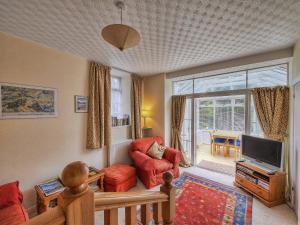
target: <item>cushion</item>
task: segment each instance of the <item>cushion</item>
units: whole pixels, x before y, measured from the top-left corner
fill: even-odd
[[[113,184],[115,185],[105,182],[104,184],[104,188],[105,192],[123,192],[127,191],[131,188],[135,186],[136,186],[137,180],[136,176],[134,176],[123,182],[119,184]]]
[[[3,225],[19,225],[28,220],[28,215],[26,211],[22,206],[21,204],[14,204],[0,210],[0,224]]]
[[[162,159],[164,153],[166,148],[165,147],[160,145],[155,141],[150,148],[147,153],[150,157],[157,159]]]
[[[21,204],[23,199],[22,193],[20,191],[18,187],[19,186],[19,182],[17,181],[9,183],[0,186],[0,209],[7,207],[14,204]]]
[[[155,141],[159,144],[163,144],[163,139],[161,137],[157,136],[158,137],[152,137],[137,139],[136,140],[132,142],[131,147],[132,147],[132,151],[139,151],[145,154],[146,154],[149,149],[151,146]]]
[[[169,160],[163,159],[159,160],[157,159],[153,159],[154,163],[155,170],[157,174],[159,174],[163,172],[165,172],[173,168],[173,164],[168,161]]]
[[[107,183],[115,185],[123,182],[134,176],[135,178],[136,174],[135,168],[130,166],[126,164],[115,164],[105,169],[104,170],[105,173],[104,182]]]

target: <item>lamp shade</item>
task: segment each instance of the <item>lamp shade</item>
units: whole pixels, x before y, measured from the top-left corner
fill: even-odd
[[[141,112],[141,116],[145,118],[150,117],[150,111],[148,110],[142,110]]]
[[[112,24],[103,28],[102,33],[101,33],[104,40],[122,51],[129,48],[136,46],[139,42],[140,40],[140,36],[138,32],[133,28],[129,26],[121,24]]]

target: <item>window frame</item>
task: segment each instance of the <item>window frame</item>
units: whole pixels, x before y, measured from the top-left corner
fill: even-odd
[[[248,87],[249,85],[248,86],[249,80],[248,82],[249,71],[251,71],[265,68],[278,66],[285,65],[286,65],[287,71],[287,76],[286,85],[288,85],[289,81],[289,63],[287,62],[283,63],[272,64],[267,66],[254,67],[254,68],[238,70],[228,72],[212,74],[213,75],[195,77],[186,79],[178,80],[173,80],[172,83],[172,95],[184,95],[190,97],[188,96],[194,95],[208,93],[223,92],[236,91],[254,89]],[[195,92],[195,80],[198,79],[211,77],[215,77],[225,75],[236,73],[240,73],[241,72],[245,72],[246,79],[245,84],[245,89],[228,90],[224,91],[204,92],[201,93]],[[189,81],[187,80],[192,80],[192,93],[186,94],[175,94],[175,89],[174,87],[176,82]],[[264,86],[267,87],[276,87],[274,86]]]

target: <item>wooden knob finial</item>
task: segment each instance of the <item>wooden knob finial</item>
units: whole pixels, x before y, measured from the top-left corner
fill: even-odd
[[[84,163],[80,161],[76,161],[67,165],[64,169],[62,173],[62,181],[65,186],[69,188],[70,192],[73,194],[77,194],[82,192],[86,190],[88,186],[86,182],[88,178],[89,171],[88,166]]]
[[[168,172],[165,172],[163,175],[163,179],[164,181],[166,186],[171,186],[171,183],[173,179],[173,177],[172,173]]]

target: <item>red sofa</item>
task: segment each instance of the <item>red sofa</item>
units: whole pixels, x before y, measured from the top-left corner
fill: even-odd
[[[147,155],[147,152],[152,145],[155,141],[162,146],[164,140],[160,137],[151,137],[145,138],[137,139],[131,143],[131,148],[129,154],[133,161],[136,168],[137,174],[140,179],[143,183],[148,189],[162,183],[163,179],[162,174],[168,171],[172,173],[175,178],[179,177],[179,164],[181,157],[181,153],[179,150],[167,147],[163,156],[163,159],[159,160],[158,159],[154,159]]]
[[[23,196],[18,187],[19,182],[18,181],[6,184],[0,186],[0,224],[3,225],[17,225],[21,224],[26,221],[29,220],[28,215],[25,209],[22,205]]]

